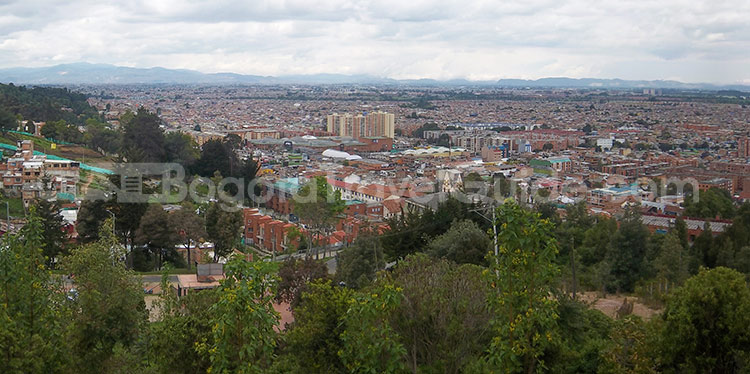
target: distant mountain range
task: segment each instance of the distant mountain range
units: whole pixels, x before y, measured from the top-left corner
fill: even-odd
[[[389,85],[430,86],[487,86],[521,88],[604,88],[608,89],[637,88],[689,89],[712,90],[733,90],[750,92],[750,85],[720,85],[696,83],[687,83],[665,80],[648,81],[642,80],[602,79],[587,78],[577,79],[561,77],[532,80],[514,79],[503,79],[496,81],[472,81],[461,79],[443,81],[430,79],[400,80],[363,75],[320,74],[310,75],[293,75],[276,77],[227,73],[202,73],[197,71],[181,69],[123,67],[105,64],[75,63],[36,68],[12,68],[0,69],[0,83],[47,85],[64,84],[68,85],[83,84],[366,84]]]

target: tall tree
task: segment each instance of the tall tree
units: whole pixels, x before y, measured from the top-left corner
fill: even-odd
[[[479,265],[486,264],[485,258],[491,248],[492,242],[486,231],[481,229],[477,224],[470,220],[461,220],[454,223],[447,232],[435,238],[428,244],[427,251],[430,255],[441,258],[445,258],[460,264],[469,263]]]
[[[608,253],[608,260],[611,266],[610,271],[612,277],[613,283],[609,285],[610,290],[615,290],[627,292],[633,292],[636,282],[643,274],[644,259],[646,255],[649,232],[641,222],[639,213],[633,210],[628,210],[620,222],[620,227],[611,239],[610,246]]]
[[[260,193],[260,186],[255,185],[254,190],[250,192],[249,187],[253,185],[253,181],[257,178],[257,174],[260,169],[260,165],[254,158],[248,158],[241,161],[236,177],[241,179],[244,183],[240,187],[242,190],[240,195],[244,200],[251,199],[253,195],[258,196]]]
[[[155,257],[156,261],[155,268],[160,269],[166,256],[173,258],[174,246],[179,240],[177,234],[170,224],[169,215],[160,204],[150,204],[148,208],[141,218],[140,223],[135,235],[135,244],[144,245]]]
[[[211,307],[218,301],[218,293],[211,290],[206,290],[199,292],[191,292],[178,298],[171,292],[162,292],[159,305],[160,311],[159,319],[149,324],[148,338],[150,355],[148,359],[160,373],[179,373],[202,374],[207,372],[210,367],[209,356],[206,347],[213,344]],[[164,272],[162,284],[162,290],[169,290],[168,275]]]
[[[111,231],[113,223],[109,218],[101,227],[98,241],[84,245],[65,258],[63,267],[68,274],[73,274],[73,286],[77,292],[71,303],[73,314],[69,329],[68,343],[72,348],[78,373],[98,373],[102,367],[106,367],[117,349],[127,349],[133,346],[145,325],[148,314],[145,305],[141,280],[136,274],[126,268],[125,263],[121,261],[125,251]]]
[[[383,250],[389,261],[397,260],[404,258],[408,255],[422,250],[427,243],[429,238],[424,234],[424,221],[419,213],[412,211],[405,211],[398,215],[387,220],[388,226],[388,231],[379,239],[383,246]]]
[[[165,158],[166,162],[172,162],[177,163],[191,171],[195,163],[200,156],[200,152],[197,145],[190,135],[179,132],[170,132],[164,136]]]
[[[232,164],[236,165],[236,156],[232,150],[223,142],[219,140],[210,140],[201,145],[200,161],[195,166],[195,172],[199,175],[205,177],[213,177],[217,171],[224,176],[233,176]]]
[[[161,121],[157,115],[148,111],[144,108],[139,108],[136,114],[130,119],[123,122],[124,133],[123,142],[124,155],[129,162],[151,162],[149,163],[163,162],[166,158],[164,131],[160,127]]]
[[[279,272],[279,281],[276,299],[281,302],[287,302],[294,308],[298,305],[301,295],[307,290],[310,283],[324,279],[328,277],[327,266],[323,263],[308,257],[304,259],[297,259],[290,257],[280,265]]]
[[[402,289],[403,301],[396,308],[391,324],[400,337],[407,352],[406,361],[412,372],[461,373],[467,363],[480,357],[486,349],[493,334],[489,325],[492,315],[486,306],[488,292],[482,278],[482,268],[474,265],[458,265],[446,260],[432,258],[422,254],[414,254],[399,263],[386,281]]]
[[[641,373],[645,374],[658,373],[654,350],[651,343],[652,337],[651,331],[645,323],[637,316],[629,315],[622,319],[613,322],[612,330],[610,334],[610,340],[607,345],[607,349],[602,352],[603,360],[602,364],[599,369],[598,373]]]
[[[404,359],[406,351],[397,332],[393,328],[389,319],[404,299],[400,288],[389,284],[385,284],[371,292],[360,294],[349,300],[349,308],[343,318],[345,329],[341,335],[342,345],[339,355],[348,372],[355,373],[395,373],[404,372],[406,367]]]
[[[224,137],[223,142],[230,148],[228,149],[235,150],[241,148],[242,143],[242,139],[239,135],[235,134],[229,134]]]
[[[711,188],[704,191],[699,191],[699,198],[697,202],[693,202],[693,199],[686,199],[686,206],[684,215],[690,217],[712,219],[718,217],[724,219],[733,219],[735,212],[735,208],[730,193],[725,190],[717,188]]]
[[[334,191],[324,176],[319,176],[312,179],[300,188],[293,200],[293,210],[302,222],[308,225],[310,236],[310,243],[314,244],[316,258],[318,254],[319,246],[322,244],[320,239],[325,238],[331,232],[334,225],[339,214],[343,212],[345,208],[345,204],[341,197],[340,191]]]
[[[36,213],[36,209],[32,207],[27,223],[17,235],[4,234],[0,258],[0,373],[62,373],[67,366],[70,356],[64,336],[64,330],[67,319],[63,292],[57,286],[44,266],[45,262],[42,249],[44,230],[43,223]]]
[[[676,290],[667,303],[665,311],[661,314],[662,326],[659,346],[665,372],[728,373],[738,372],[749,364],[750,350],[750,313],[750,290],[743,275],[727,268],[718,268],[710,270],[701,270],[699,274],[687,280],[684,286]]]
[[[43,253],[46,259],[48,268],[55,268],[59,256],[65,254],[68,239],[68,235],[64,230],[64,224],[63,219],[59,211],[60,209],[58,202],[51,202],[45,199],[40,199],[36,201],[36,210],[41,220],[44,229],[43,238]]]
[[[78,219],[76,223],[76,231],[78,234],[78,241],[81,243],[90,243],[99,239],[99,234],[101,223],[111,216],[107,211],[109,209],[108,202],[102,199],[84,199],[81,203],[78,214]]]
[[[381,246],[376,238],[366,235],[362,235],[349,247],[341,251],[338,255],[336,278],[338,281],[343,282],[348,286],[357,289],[364,287],[375,280],[377,272],[384,268],[385,262]]]
[[[242,213],[234,207],[224,207],[221,203],[215,202],[210,204],[205,214],[206,230],[208,237],[214,245],[214,261],[217,262],[220,257],[227,257],[240,243],[241,232],[243,225]]]
[[[116,170],[116,174],[111,175],[109,178],[110,183],[120,188],[120,192],[112,193],[105,207],[116,216],[115,227],[118,236],[123,239],[127,243],[131,244],[135,243],[136,237],[136,232],[140,225],[141,218],[149,207],[148,199],[150,194],[155,190],[147,184],[143,179],[140,183],[140,190],[137,192],[131,192],[123,183],[122,175],[129,175],[133,171],[125,170]],[[126,163],[122,168],[126,170],[129,166]],[[100,211],[96,214],[102,214]]]
[[[180,209],[169,215],[170,226],[175,232],[177,236],[184,245],[186,249],[186,260],[188,269],[191,269],[192,261],[198,259],[191,259],[191,247],[196,248],[201,240],[207,237],[205,220],[197,214],[193,205],[189,203],[184,203]]]
[[[264,262],[249,262],[239,259],[232,259],[225,265],[226,277],[218,288],[219,301],[211,307],[213,330],[213,345],[208,350],[211,363],[211,373],[261,373],[272,364],[276,342],[274,327],[278,325],[279,317],[272,305],[275,280],[272,264]]]
[[[343,317],[349,308],[349,300],[353,298],[355,292],[349,288],[332,285],[331,281],[317,280],[309,285],[308,290],[302,293],[299,305],[294,310],[295,322],[286,336],[287,348],[287,354],[279,359],[288,359],[296,361],[300,367],[302,373],[341,373],[346,372],[344,364],[338,354],[343,344],[341,337],[345,327],[342,323]]]
[[[715,244],[715,241],[712,233],[710,229],[710,225],[707,221],[702,231],[694,241],[692,247],[690,248],[691,258],[690,268],[691,274],[697,274],[700,266],[708,267],[709,268],[714,267],[718,248]]]
[[[657,272],[657,277],[666,282],[666,289],[677,286],[683,283],[689,277],[688,268],[689,257],[686,250],[682,246],[676,233],[670,232],[664,239],[661,245],[660,253],[656,259],[655,267]]]
[[[0,130],[4,136],[9,130],[16,130],[18,126],[18,121],[16,117],[11,112],[0,106]]]
[[[490,308],[496,317],[491,324],[496,334],[490,345],[488,361],[491,366],[499,368],[507,372],[522,372],[531,373],[544,369],[544,363],[541,359],[544,349],[554,342],[557,314],[557,301],[551,297],[554,282],[559,270],[554,263],[558,245],[552,235],[553,226],[547,221],[539,219],[538,214],[524,210],[511,200],[507,201],[497,209],[499,256],[490,255],[490,270],[485,272],[490,288]]]

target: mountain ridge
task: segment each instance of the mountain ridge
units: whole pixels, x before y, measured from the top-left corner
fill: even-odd
[[[602,89],[634,89],[639,88],[705,90],[733,90],[750,92],[750,85],[733,84],[687,83],[671,80],[627,80],[621,79],[550,77],[530,80],[526,79],[507,79],[475,81],[464,79],[439,80],[427,78],[419,79],[398,79],[379,77],[363,74],[354,75],[334,74],[323,74],[272,76],[251,75],[228,72],[207,73],[186,69],[170,69],[161,67],[139,68],[81,62],[34,68],[17,67],[0,69],[0,82],[29,85],[82,84],[365,84],[421,86],[487,86],[517,88],[579,88]]]

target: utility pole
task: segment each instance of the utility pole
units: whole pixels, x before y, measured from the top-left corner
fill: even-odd
[[[110,214],[113,220],[113,227],[112,231],[113,235],[116,235],[115,230],[116,222],[116,218],[115,214],[108,209],[106,211]]]
[[[113,226],[112,231],[113,237],[117,238],[116,237],[115,230],[115,221],[116,219],[115,214],[108,209],[106,210],[112,217],[113,221],[112,226]],[[117,256],[113,256],[113,265],[115,265],[116,257]],[[114,251],[114,248],[111,250]]]
[[[575,301],[576,298],[576,278],[575,257],[575,247],[574,240],[571,236],[571,251],[570,256],[571,260],[572,280],[572,296]]]
[[[499,255],[498,243],[497,238],[496,212],[494,205],[490,206],[492,213],[492,219],[479,212],[483,209],[478,209],[470,211],[477,214],[492,224],[493,231],[494,253],[496,260]]]

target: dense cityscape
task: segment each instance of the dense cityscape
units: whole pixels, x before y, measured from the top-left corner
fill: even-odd
[[[0,184],[0,373],[224,373],[750,373],[750,102],[748,4],[617,2],[413,2],[202,2],[63,3],[40,7],[13,0],[0,3]]]

